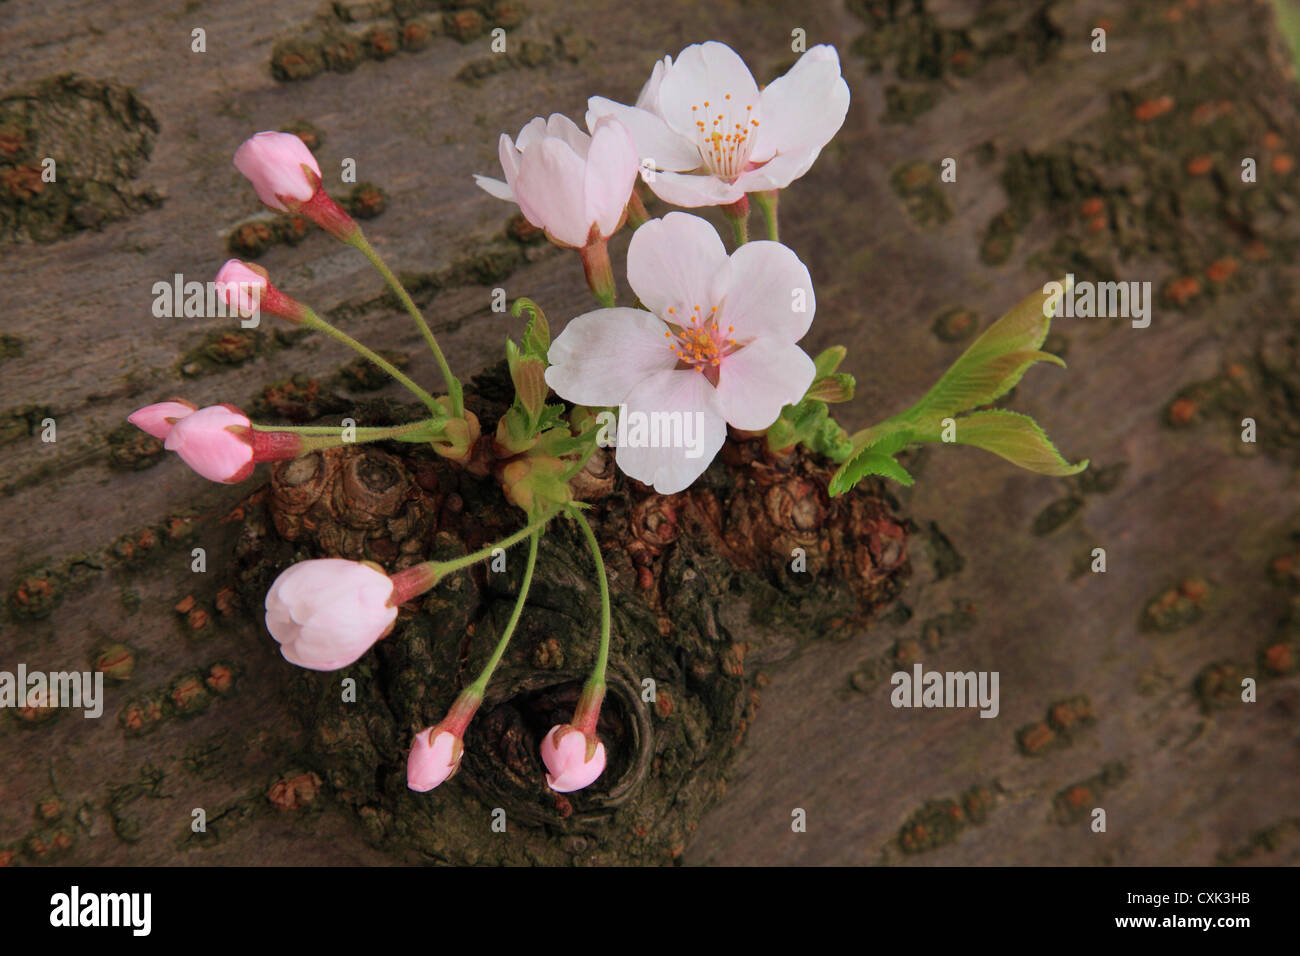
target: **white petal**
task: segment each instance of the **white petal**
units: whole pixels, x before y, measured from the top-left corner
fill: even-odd
[[[572,403],[591,406],[618,405],[637,383],[655,373],[673,367],[677,360],[669,347],[673,341],[665,336],[667,328],[659,319],[645,311],[621,307],[593,311],[572,319],[550,346],[548,357],[551,367],[546,370],[546,383],[562,398]]]
[[[842,77],[838,57],[832,47],[820,46],[806,52],[785,75],[775,80],[763,90],[760,101],[761,119],[758,141],[751,159],[757,161],[782,152],[799,149],[821,149],[835,134],[844,122],[850,99],[849,89]]]
[[[639,383],[627,396],[619,414],[628,416],[627,439],[635,436],[633,416],[640,415],[648,426],[642,437],[649,438],[657,431],[661,446],[619,444],[615,457],[617,466],[631,477],[651,485],[661,494],[672,494],[683,490],[704,472],[725,441],[726,424],[718,410],[714,387],[696,370],[669,370],[659,372]],[[672,420],[674,427],[662,427],[672,413],[679,413]],[[661,425],[658,429],[649,428],[650,423]],[[659,412],[659,419],[649,417]]]
[[[702,315],[708,315],[715,301],[714,290],[718,274],[729,266],[726,251],[713,226],[702,218],[674,211],[663,218],[644,223],[633,235],[627,254],[627,276],[629,284],[645,306],[664,320],[684,325],[697,305]]]
[[[775,422],[783,406],[796,403],[802,399],[816,374],[814,361],[794,343],[770,338],[759,338],[722,360],[716,392],[719,407],[726,421],[734,427],[745,430],[762,430]]]
[[[711,175],[662,171],[651,173],[643,170],[642,177],[659,198],[673,205],[688,208],[729,204],[737,201],[744,195],[745,189],[739,184],[729,184]]]
[[[512,187],[517,176],[521,154],[507,135],[503,133],[499,138],[498,149],[499,160],[501,164],[506,182]]]
[[[807,172],[820,154],[820,148],[796,150],[782,153],[755,169],[742,173],[735,183],[736,187],[748,193],[784,188]]]
[[[506,183],[499,180],[477,174],[473,176],[476,184],[491,195],[502,200],[515,201],[515,196],[510,186]]]
[[[585,163],[568,144],[558,139],[548,138],[532,144],[524,150],[514,190],[521,207],[531,222],[540,226],[561,242],[577,247],[585,246],[592,221],[585,219]]]
[[[815,296],[808,270],[791,249],[777,242],[759,240],[744,244],[732,254],[730,281],[719,311],[718,325],[723,327],[732,326],[731,336],[742,343],[754,337],[764,336],[787,342],[797,342],[807,331],[815,315]]]
[[[696,122],[704,118],[705,102],[709,104],[708,109],[744,120],[747,106],[755,106],[759,101],[758,88],[748,68],[738,54],[727,45],[713,41],[687,47],[666,71],[659,91],[660,113],[671,128],[694,141],[697,134]],[[730,130],[732,123],[728,120],[723,131]]]
[[[660,60],[656,62],[651,75],[640,92],[635,103],[637,108],[658,114],[659,108],[659,90],[667,68],[671,66],[673,61],[671,55],[666,55]]]
[[[587,157],[584,192],[585,198],[585,216],[590,221],[595,221],[603,237],[607,237],[615,231],[622,217],[637,178],[638,158],[634,144],[626,129],[613,117],[598,119]]]
[[[547,121],[546,129],[548,137],[557,138],[568,144],[580,157],[586,158],[592,139],[564,114],[556,113],[551,115]]]
[[[693,169],[701,165],[701,157],[693,142],[672,131],[660,117],[649,111],[616,103],[601,97],[590,97],[586,121],[589,129],[594,131],[597,121],[604,116],[614,116],[627,128],[635,143],[639,158],[650,162],[654,169],[676,171]]]
[[[546,138],[548,131],[547,121],[541,117],[536,117],[524,126],[515,140],[515,144],[518,150],[523,151],[529,146]]]

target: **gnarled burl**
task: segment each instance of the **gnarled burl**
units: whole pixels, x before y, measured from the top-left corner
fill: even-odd
[[[614,472],[607,452],[599,452],[578,482],[607,561],[612,591],[613,633],[608,697],[598,727],[610,755],[607,771],[588,789],[563,796],[548,790],[538,748],[546,729],[569,718],[598,648],[599,599],[593,566],[576,530],[558,518],[543,539],[536,576],[521,625],[465,738],[466,753],[457,776],[433,793],[408,791],[404,766],[413,733],[437,721],[486,661],[510,612],[524,564],[521,550],[506,553],[504,572],[485,565],[452,576],[401,612],[396,630],[353,667],[329,675],[278,667],[309,740],[307,760],[375,842],[399,856],[454,863],[662,862],[679,856],[704,809],[724,791],[724,778],[758,706],[757,668],[872,615],[896,596],[908,574],[907,523],[875,482],[833,501],[826,492],[830,464],[803,452],[774,457],[759,440],[731,440],[708,473],[687,492],[664,497]],[[446,559],[484,546],[519,527],[523,519],[491,479],[478,478],[423,449],[391,443],[327,450],[276,466],[269,486],[249,499],[238,549],[242,590],[251,609],[258,606],[274,576],[292,561],[327,556],[374,560],[391,572],[432,557]],[[502,367],[476,380],[469,404],[489,436],[509,397],[509,382]],[[400,419],[400,408],[366,407],[367,424]]]

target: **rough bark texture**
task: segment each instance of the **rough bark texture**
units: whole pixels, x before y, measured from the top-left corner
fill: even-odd
[[[71,714],[0,714],[0,859],[135,863],[677,860],[728,863],[1295,863],[1300,853],[1294,546],[1297,359],[1296,92],[1263,3],[880,1],[631,5],[541,0],[442,11],[427,3],[50,4],[6,2],[0,89],[0,266],[9,306],[0,320],[2,669],[101,666],[113,676],[102,721]],[[793,29],[839,47],[854,100],[845,129],[782,201],[782,237],[811,265],[819,303],[808,351],[845,343],[860,395],[840,416],[859,427],[905,407],[960,351],[968,336],[1055,274],[1154,281],[1157,298],[1149,329],[1114,320],[1060,320],[1050,344],[1072,367],[1032,372],[1013,398],[1091,471],[1072,481],[1028,476],[974,450],[935,448],[910,460],[917,486],[898,495],[913,571],[898,611],[876,624],[838,610],[855,594],[827,569],[816,597],[780,574],[806,493],[757,494],[809,476],[731,459],[686,501],[664,504],[620,484],[600,511],[599,534],[614,556],[622,639],[669,625],[662,641],[617,648],[623,694],[606,729],[619,748],[605,787],[559,805],[538,788],[532,738],[567,702],[595,643],[592,579],[566,530],[546,545],[538,594],[460,776],[427,799],[404,793],[397,771],[411,730],[436,716],[491,645],[518,571],[443,588],[358,670],[362,711],[338,712],[336,686],[283,666],[242,605],[293,552],[367,550],[393,563],[412,534],[456,550],[514,520],[487,486],[445,488],[446,469],[388,447],[329,464],[336,481],[405,488],[400,502],[297,529],[280,494],[310,479],[286,466],[263,494],[207,485],[120,422],[133,407],[180,392],[195,402],[233,401],[272,420],[379,423],[396,395],[325,340],[152,314],[155,281],[209,278],[233,248],[265,265],[282,286],[433,383],[437,376],[414,331],[358,256],[290,219],[264,216],[228,156],[249,131],[293,126],[316,140],[324,171],[356,159],[359,185],[327,179],[414,288],[458,370],[495,363],[510,322],[490,309],[492,288],[538,299],[556,325],[590,307],[576,258],[537,243],[467,177],[495,170],[495,136],[554,109],[576,116],[592,92],[630,101],[656,57],[707,37],[733,43],[763,80],[787,67]],[[931,669],[1000,671],[1001,714],[892,708],[888,675],[917,659]],[[724,532],[755,519],[763,532],[738,552]],[[647,714],[636,691],[647,675],[668,691]],[[509,55],[490,53],[491,25],[509,26]],[[1258,702],[1240,702],[1241,677],[1258,679]],[[1109,31],[1106,54],[1088,49],[1096,25]],[[492,834],[490,810],[507,809],[507,834]],[[1107,833],[1089,831],[1092,808],[1107,809]],[[1242,418],[1258,422],[1259,442],[1240,442]],[[741,743],[756,687],[764,708]],[[206,809],[208,834],[191,833],[192,809]],[[943,158],[957,159],[957,182],[938,180]],[[1088,571],[1095,547],[1106,548],[1107,573]],[[191,548],[202,545],[209,571],[191,572]],[[57,159],[57,183],[39,178],[45,156]],[[1242,158],[1256,160],[1257,182],[1241,182]],[[665,523],[682,536],[656,554]]]

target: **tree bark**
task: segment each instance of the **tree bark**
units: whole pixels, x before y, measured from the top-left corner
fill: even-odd
[[[82,8],[9,1],[0,79],[0,267],[10,306],[0,317],[2,670],[102,667],[109,676],[105,714],[0,714],[0,860],[93,863],[387,863],[395,860],[782,863],[1296,863],[1300,851],[1294,747],[1296,627],[1291,623],[1296,396],[1296,91],[1264,3],[986,3],[670,4],[655,11],[591,1],[446,9],[430,4],[233,3],[182,11],[160,1]],[[877,486],[804,526],[824,463],[764,461],[738,442],[700,488],[666,502],[622,483],[597,504],[599,536],[616,563],[616,688],[604,733],[617,746],[605,788],[557,802],[541,788],[534,738],[567,705],[596,645],[590,565],[563,526],[544,548],[537,593],[495,690],[472,730],[462,774],[429,796],[406,793],[399,774],[411,730],[436,718],[491,645],[519,571],[446,583],[358,668],[358,704],[345,711],[335,678],[299,674],[280,661],[256,617],[257,594],[293,553],[367,553],[394,567],[406,540],[457,551],[513,520],[490,484],[467,483],[438,462],[395,447],[324,457],[347,515],[297,527],[284,491],[318,479],[285,465],[263,490],[209,486],[121,422],[134,407],[178,394],[201,404],[230,400],[270,421],[380,421],[397,393],[322,339],[153,313],[155,282],[209,279],[232,250],[265,266],[278,285],[401,362],[426,387],[438,379],[417,335],[361,259],[298,222],[263,214],[229,157],[251,131],[292,126],[313,138],[328,183],[414,290],[458,371],[490,367],[515,325],[491,308],[494,289],[537,299],[554,325],[591,308],[577,258],[541,243],[468,178],[496,171],[495,138],[540,113],[579,114],[589,94],[631,102],[656,58],[706,38],[731,42],[765,83],[794,61],[793,30],[838,46],[854,101],[844,129],[781,201],[782,238],[811,266],[819,304],[807,351],[846,344],[859,397],[836,411],[850,430],[895,413],[923,393],[977,329],[1058,274],[1154,282],[1154,321],[1061,320],[1050,343],[1071,369],[1033,371],[1013,396],[1071,458],[1095,463],[1079,480],[1041,479],[969,449],[934,448],[909,460],[919,483],[888,501]],[[935,670],[1001,672],[1000,716],[892,708],[889,675],[918,661]],[[807,581],[786,574],[791,543],[857,529],[856,545]],[[491,53],[489,29],[508,24],[508,55]],[[912,574],[893,610],[873,620],[900,587],[905,554]],[[626,231],[610,244],[620,283]],[[1106,834],[1088,829],[1094,808],[1108,811]],[[1244,677],[1258,680],[1257,702],[1239,700]],[[1245,417],[1258,422],[1258,443],[1240,441]],[[493,808],[506,810],[506,835],[491,831]],[[39,179],[44,158],[56,159],[57,181]],[[656,703],[640,702],[644,679],[656,680]],[[939,178],[943,159],[956,159],[956,182]]]

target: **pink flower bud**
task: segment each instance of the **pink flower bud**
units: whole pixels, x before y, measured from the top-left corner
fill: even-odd
[[[277,132],[260,132],[247,140],[235,151],[234,164],[252,183],[259,197],[265,205],[279,212],[294,212],[307,218],[341,241],[353,241],[359,233],[359,228],[349,215],[330,198],[321,186],[320,170],[313,156],[297,135]]]
[[[606,762],[605,748],[594,733],[587,734],[571,724],[555,726],[549,731],[540,748],[542,758],[548,769],[547,779],[548,787],[557,792],[566,793],[585,788],[597,779],[604,769]]]
[[[260,310],[262,297],[268,283],[265,273],[260,273],[238,259],[230,259],[221,268],[215,277],[217,293],[229,308],[242,317],[249,317]]]
[[[254,452],[249,419],[236,407],[222,404],[199,409],[175,423],[165,439],[165,449],[175,451],[195,472],[210,480],[225,483],[236,483],[248,477],[254,467]]]
[[[144,407],[128,416],[127,421],[156,438],[165,439],[176,422],[186,417],[196,410],[196,406],[178,398]]]
[[[222,266],[216,275],[217,292],[230,310],[242,317],[247,318],[260,311],[298,323],[306,316],[306,309],[302,304],[279,291],[269,281],[267,272],[259,266],[249,264],[237,259],[230,259]]]
[[[514,142],[504,133],[499,140],[499,156],[506,182],[483,176],[474,177],[479,186],[495,197],[516,202],[531,225],[543,229],[550,240],[558,245],[581,248],[593,239],[606,239],[620,227],[640,168],[636,146],[628,130],[613,116],[594,121],[590,136],[562,114],[554,114],[548,119],[536,118],[524,127]]]
[[[332,671],[351,665],[374,644],[391,632],[398,610],[390,601],[394,586],[386,573],[370,565],[343,559],[316,559],[297,563],[281,573],[269,590],[265,601],[267,629],[280,644],[283,657],[291,663],[311,670]]]
[[[263,131],[244,141],[234,155],[234,166],[251,181],[259,197],[264,204],[280,212],[289,212],[284,200],[302,203],[311,199],[318,190],[321,179],[319,166],[311,152],[297,135],[290,133]]]
[[[303,453],[302,437],[295,432],[254,429],[246,415],[234,405],[222,404],[191,411],[173,423],[166,434],[164,448],[175,452],[196,472],[207,479],[224,483],[237,483],[247,478],[258,462],[288,460]],[[138,415],[160,406],[152,406],[134,414]]]
[[[426,792],[436,787],[451,777],[457,771],[463,752],[463,740],[448,730],[441,730],[437,727],[429,727],[417,734],[408,757],[407,770],[408,789],[418,792]]]

